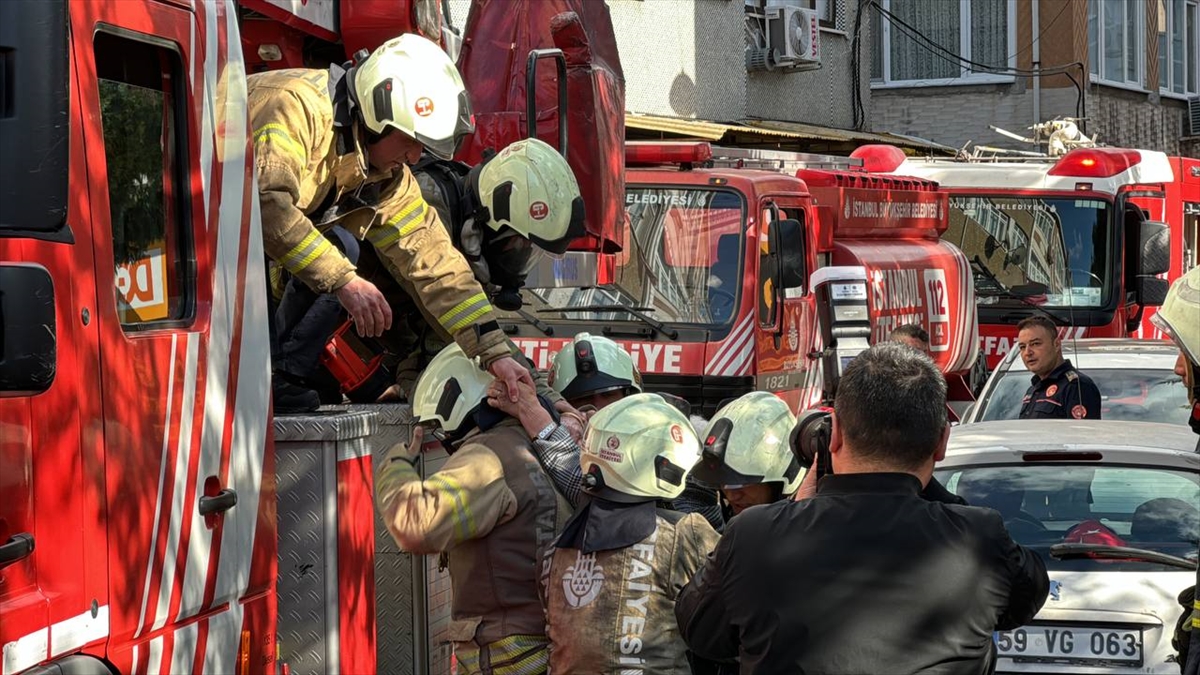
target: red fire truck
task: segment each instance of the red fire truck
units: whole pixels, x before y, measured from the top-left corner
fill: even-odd
[[[1151,335],[1147,318],[1162,300],[1169,281],[1196,263],[1197,223],[1200,217],[1200,162],[1152,151],[1080,146],[1059,156],[984,155],[962,160],[909,158],[892,146],[866,146],[854,152],[871,170],[934,180],[950,193],[950,224],[942,237],[964,251],[972,267],[981,324],[981,346],[991,368],[1013,345],[1019,320],[1036,313],[1047,315],[1063,326],[1064,335],[1076,337]]]
[[[977,343],[975,304],[967,260],[955,246],[939,239],[947,225],[947,197],[932,181],[866,173],[858,160],[793,153],[713,147],[706,143],[630,142],[626,152],[626,214],[620,254],[570,254],[534,272],[526,288],[527,310],[509,315],[504,327],[538,367],[545,368],[567,339],[580,332],[605,335],[627,346],[651,391],[665,391],[687,398],[697,411],[710,416],[723,401],[755,389],[775,392],[799,411],[823,399],[822,361],[824,346],[818,323],[819,305],[809,278],[824,267],[859,267],[866,273],[872,342],[884,340],[896,326],[915,322],[930,331],[932,356],[966,399]]]

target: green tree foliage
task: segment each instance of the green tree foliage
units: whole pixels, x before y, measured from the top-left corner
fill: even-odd
[[[164,196],[164,146],[167,140],[166,135],[163,92],[117,81],[100,79],[99,86],[115,259],[119,263],[128,263],[139,259],[151,244],[164,239],[165,227]]]

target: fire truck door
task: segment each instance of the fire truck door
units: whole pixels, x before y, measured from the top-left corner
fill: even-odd
[[[198,5],[195,14],[165,3],[127,3],[88,2],[91,30],[73,30],[76,59],[88,69],[81,87],[97,275],[98,296],[94,315],[100,338],[104,438],[106,446],[105,487],[108,509],[111,616],[114,661],[141,672],[199,672],[206,661],[197,653],[197,622],[170,630],[206,609],[206,593],[211,593],[213,529],[197,507],[204,494],[219,492],[221,471],[222,444],[207,417],[227,415],[224,382],[210,382],[208,361],[222,358],[229,346],[214,346],[210,339],[234,304],[228,298],[213,298],[211,245],[219,233],[203,195],[218,200],[232,180],[214,184],[204,168],[217,160],[207,150],[214,129],[203,120],[222,111],[213,97],[226,65],[205,41],[225,37],[218,4]],[[194,65],[201,82],[188,76]]]

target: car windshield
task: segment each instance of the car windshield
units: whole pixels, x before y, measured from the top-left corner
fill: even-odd
[[[981,305],[1019,306],[1025,301],[1046,307],[1102,307],[1109,301],[1112,251],[1109,203],[1099,199],[1056,197],[953,196],[950,201],[949,224],[942,238],[954,244],[964,252],[973,269],[977,303]],[[1045,285],[1045,294],[1022,299],[1004,296],[1014,287],[1031,283]]]
[[[993,508],[1005,519],[1006,527],[1015,541],[1038,552],[1051,570],[1113,571],[1175,570],[1162,564],[1139,561],[1114,561],[1085,558],[1058,560],[1049,557],[1050,546],[1065,542],[1132,547],[1195,560],[1200,532],[1200,477],[1196,473],[1146,466],[1117,466],[1039,463],[1016,466],[993,466],[940,469],[934,474],[950,490],[972,505]]]
[[[1130,369],[1087,369],[1086,373],[1095,383],[1101,394],[1101,419],[1180,424],[1186,424],[1190,413],[1187,393],[1181,378],[1170,370]],[[1010,370],[1001,375],[994,388],[981,404],[983,408],[979,421],[1018,419],[1024,395],[1031,383],[1031,375],[1026,370]]]
[[[534,310],[556,310],[601,305],[619,305],[640,309],[659,322],[711,325],[728,323],[738,306],[745,211],[741,194],[727,190],[633,186],[627,189],[622,251],[612,257],[612,283],[586,288],[527,288],[525,294]],[[633,321],[628,312],[602,311],[552,312],[547,316],[586,321]]]

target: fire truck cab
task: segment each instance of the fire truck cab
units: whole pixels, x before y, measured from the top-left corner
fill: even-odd
[[[855,159],[717,147],[705,143],[627,142],[623,250],[616,254],[571,253],[536,270],[526,285],[527,309],[508,315],[503,323],[516,342],[539,368],[545,368],[567,339],[580,332],[605,335],[627,347],[651,391],[669,391],[690,401],[696,411],[709,416],[726,400],[756,389],[774,392],[800,411],[823,400],[822,362],[824,347],[811,274],[830,265],[860,267],[868,279],[871,341],[885,340],[898,324],[918,323],[933,335],[932,356],[948,375],[968,372],[975,360],[976,336],[974,302],[965,259],[955,247],[938,239],[946,224],[946,198],[931,181],[867,175]]]
[[[1074,338],[1136,335],[1146,316],[1145,310],[1162,304],[1169,281],[1161,277],[1173,268],[1182,231],[1178,218],[1167,226],[1166,195],[1176,179],[1171,162],[1162,152],[1081,146],[1058,157],[1011,155],[978,157],[968,160],[909,158],[892,146],[866,146],[853,153],[875,171],[935,180],[950,194],[949,224],[942,238],[962,250],[971,264],[982,327],[981,347],[992,368],[1014,344],[1017,322],[1036,313],[1052,318]]]

